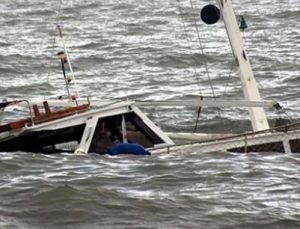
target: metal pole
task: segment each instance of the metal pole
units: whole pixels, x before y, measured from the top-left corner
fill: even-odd
[[[60,26],[58,24],[57,28],[59,32],[60,37],[62,41],[63,46],[65,54],[67,58],[68,63],[72,77],[74,82],[75,88],[76,97],[79,98],[80,98],[79,91],[78,93],[77,86],[75,76],[73,71],[71,61],[66,47],[64,39],[62,30]]]

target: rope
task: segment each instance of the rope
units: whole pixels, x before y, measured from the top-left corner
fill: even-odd
[[[55,22],[55,30],[58,28],[56,27],[58,23],[59,19],[58,19],[61,13],[62,7],[62,1],[64,0],[60,0],[58,10],[56,11]],[[56,42],[56,36],[53,36],[51,51],[54,55],[55,46]],[[48,85],[50,82],[49,82],[50,80],[50,70],[48,72],[47,81]],[[51,61],[49,65],[50,65],[50,68],[49,69],[51,69],[51,67],[55,64]]]
[[[46,69],[46,65],[42,60],[41,58],[37,58],[36,61],[38,61],[43,68]],[[51,16],[48,16],[46,19],[42,19],[42,23],[43,22],[48,22]],[[47,76],[47,83],[49,83],[50,71],[48,71]],[[53,40],[54,40],[53,43],[52,48],[52,52],[54,52],[55,41],[55,37]],[[61,10],[62,0],[60,0],[59,12]],[[41,45],[43,48],[44,44],[44,40],[45,41],[44,39],[42,43],[41,41]],[[56,14],[55,18],[58,18],[58,16],[60,12]],[[27,44],[31,47],[32,47],[34,46],[30,43]],[[50,67],[50,69],[52,65],[50,63]],[[45,24],[47,23],[43,23]],[[53,62],[49,62],[51,63]]]
[[[179,11],[183,27],[184,33],[186,39],[190,50],[192,50],[191,42],[187,33],[186,25],[185,24],[183,15],[183,11],[181,7],[180,6],[180,2],[181,1],[177,0],[178,6]],[[194,65],[192,67],[194,72],[194,76],[197,82],[197,84],[201,100],[203,100],[202,92],[200,84],[200,77],[196,69],[196,65],[198,64],[198,60],[196,59],[194,55],[192,55],[194,61]],[[195,133],[197,129],[198,125],[198,120],[199,122],[200,115],[202,108],[200,105],[197,112],[197,114],[195,126],[193,132]]]
[[[190,40],[187,34],[187,31],[183,16],[183,12],[181,6],[180,8],[180,4],[179,0],[177,0],[179,12],[180,12],[181,19],[183,27],[184,33],[186,39],[190,50],[192,50],[192,48]],[[200,84],[200,78],[199,74],[198,74],[196,69],[196,65],[198,62],[198,60],[192,55],[194,61],[194,65],[192,67],[194,72],[194,76],[196,79],[199,92],[201,100],[203,100],[202,92]],[[195,133],[197,129],[198,125],[198,120],[199,122],[200,115],[202,108],[200,105],[197,112],[197,114],[195,126],[193,132]]]
[[[184,20],[183,13],[182,9],[180,5],[180,1],[178,0],[177,0],[178,6],[179,11],[183,27],[184,33],[186,39],[190,50],[192,50],[191,42],[188,36],[186,26]],[[196,59],[194,55],[192,55],[194,61],[194,65],[192,67],[194,72],[194,76],[198,84],[197,84],[200,96],[202,96],[201,84],[199,83],[201,82],[200,77],[196,69],[197,62],[198,63],[199,63],[197,59]]]
[[[204,57],[204,50],[201,37],[200,34],[197,24],[197,21],[195,15],[195,11],[194,6],[192,0],[190,0],[190,3],[192,11],[194,22],[194,26],[197,32],[197,35],[200,48],[202,56],[203,55]],[[177,0],[179,10],[183,26],[185,36],[188,42],[190,50],[192,50],[191,43],[188,37],[187,32],[186,25],[185,25],[183,16],[183,12],[180,6],[180,2],[181,1]],[[212,81],[209,73],[208,66],[206,59],[204,61],[205,71],[208,77],[209,82],[210,86],[213,96],[214,100],[217,100],[215,94]],[[194,57],[195,65],[193,66],[194,72],[194,74],[199,84],[198,86],[199,88],[201,101],[203,98],[200,86],[200,78],[196,70],[196,64],[199,64],[198,60]],[[202,107],[199,107],[197,112],[197,116],[195,126],[193,132],[196,132],[198,125],[198,123]],[[221,117],[221,113],[219,109],[216,111],[218,112],[218,116]],[[221,118],[221,123],[223,123],[223,121]]]
[[[200,34],[197,24],[197,20],[195,16],[195,8],[192,0],[190,0],[190,3],[193,16],[194,21],[194,25],[196,29],[200,48],[201,49],[201,53],[204,57],[204,50],[201,37]],[[213,85],[208,68],[207,60],[205,58],[204,63],[204,64],[206,72],[209,82],[213,96],[214,100],[217,100],[214,90]],[[221,111],[219,108],[217,111],[218,115],[220,118],[220,122],[223,124],[225,124],[223,119],[222,118]],[[201,111],[200,107],[198,113],[202,112]],[[195,124],[198,125],[198,123]],[[198,126],[194,127],[197,128],[197,127]]]
[[[195,11],[194,6],[192,0],[190,0],[190,3],[193,16],[195,29],[196,29],[198,39],[201,52],[201,53],[204,57],[204,50],[202,42],[200,35],[200,33],[197,25],[197,21],[195,15]],[[204,64],[206,72],[209,82],[213,96],[213,97],[216,101],[216,98],[212,82],[208,68],[208,65],[206,59],[204,59]]]

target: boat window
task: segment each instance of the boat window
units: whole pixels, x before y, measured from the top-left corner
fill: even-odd
[[[122,136],[122,115],[118,115],[99,119],[95,130],[89,151],[90,152],[102,153],[103,154],[107,152],[113,144],[118,143],[123,141]],[[164,141],[154,132],[147,126],[145,122],[134,113],[133,112],[125,114],[126,132],[126,136],[129,143],[137,143],[141,145],[146,148],[150,148],[157,144],[164,143]]]
[[[85,125],[86,124],[81,124],[83,125],[72,126],[64,128],[51,131],[41,131],[41,132],[37,134],[37,136],[41,149],[42,152],[45,153],[67,152],[71,152],[73,153],[74,151],[78,146],[84,131]]]
[[[292,154],[293,153],[300,153],[300,140],[298,139],[293,139],[295,140],[291,140],[289,141]]]

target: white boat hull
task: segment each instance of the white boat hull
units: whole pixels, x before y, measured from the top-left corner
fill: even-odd
[[[265,153],[269,152],[286,153],[300,153],[300,129],[296,129],[284,131],[283,132],[281,127],[281,131],[272,130],[268,131],[256,132],[241,134],[237,135],[215,134],[211,135],[207,134],[177,134],[173,133],[168,135],[175,141],[188,141],[188,143],[183,143],[175,147],[171,147],[171,150],[177,151],[178,150],[188,152],[192,151],[197,150],[197,152],[225,152],[248,153]]]

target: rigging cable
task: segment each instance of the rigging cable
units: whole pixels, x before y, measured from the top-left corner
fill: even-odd
[[[46,61],[41,61],[44,59],[42,58],[36,58],[36,61],[38,61],[40,65],[41,65],[43,69],[46,69],[46,65],[48,65],[44,62]],[[46,19],[46,20],[42,18],[41,19],[42,22],[48,22],[51,16],[48,16]],[[47,76],[47,83],[49,83],[50,71],[48,71]],[[52,52],[54,52],[55,38],[52,46]],[[45,39],[43,39],[43,40],[40,44],[43,48],[45,41],[44,43]],[[62,0],[60,0],[60,3],[59,12],[62,4]],[[30,43],[27,44],[32,48],[34,46]],[[45,96],[44,94],[44,100],[45,98],[46,94]],[[50,67],[51,69],[51,65],[50,63]],[[57,15],[59,14],[57,14],[56,17],[58,17]]]
[[[200,101],[204,100],[203,99],[202,92],[200,84],[200,77],[197,72],[196,67],[196,66],[198,62],[197,58],[194,57],[194,55],[192,55],[194,60],[194,64],[192,68],[193,68],[195,78],[198,83],[199,84],[197,84],[200,96]],[[191,42],[187,34],[187,31],[183,16],[183,12],[180,6],[180,4],[179,0],[177,0],[179,12],[180,14],[183,27],[184,33],[186,39],[190,50],[192,50]],[[200,105],[198,108],[197,112],[197,116],[195,125],[193,131],[195,133],[197,129],[201,111],[202,110],[202,106]]]
[[[197,58],[194,57],[194,55],[192,55],[194,60],[194,64],[192,68],[193,68],[195,78],[198,83],[199,84],[197,84],[200,96],[200,103],[203,99],[202,92],[200,84],[200,77],[197,72],[196,67],[196,66],[198,62]],[[186,39],[190,50],[192,50],[191,42],[187,34],[187,31],[183,16],[183,12],[180,6],[180,4],[179,0],[177,0],[179,12],[180,14],[183,27],[184,33]],[[201,111],[202,111],[202,107],[201,104],[198,108],[197,112],[197,116],[195,125],[193,131],[195,133],[197,129]]]
[[[196,30],[199,44],[201,51],[201,53],[204,57],[204,50],[201,37],[200,34],[197,24],[196,16],[195,12],[195,8],[192,0],[190,0],[190,3],[193,16],[194,22],[194,26]],[[213,86],[213,85],[208,68],[208,64],[206,59],[204,59],[204,64],[206,72],[209,82],[213,96],[214,100],[217,100]],[[220,117],[221,122],[222,123],[224,124],[224,120],[221,117],[222,117],[220,109],[217,109],[218,116]],[[201,111],[201,107],[199,107],[198,112],[198,117],[197,121],[198,123],[199,116]],[[197,122],[195,128],[194,132],[195,130],[196,132],[197,124]]]
[[[192,1],[193,0],[190,0],[190,3],[193,16],[195,29],[196,29],[198,39],[201,52],[201,53],[204,57],[204,50],[202,42],[200,35],[200,33],[197,25],[197,21],[195,16],[195,12],[194,5]],[[208,68],[208,65],[206,59],[204,59],[204,64],[206,72],[209,82],[212,92],[214,100],[216,100],[216,98],[212,82]]]
[[[197,26],[197,21],[195,15],[194,5],[193,4],[191,0],[190,2],[194,21],[194,26],[197,32],[197,36],[199,43],[201,51],[201,53],[204,57],[204,50],[201,38],[200,33]],[[183,12],[180,6],[180,2],[181,1],[177,0],[179,10],[183,26],[185,36],[188,42],[190,50],[192,50],[191,43],[188,37],[187,32],[187,31],[183,16]],[[199,64],[198,60],[193,55],[195,63],[195,64],[193,67],[195,77],[199,84],[198,87],[199,87],[200,95],[200,103],[203,99],[202,92],[200,86],[200,78],[197,72],[196,68],[196,64]],[[211,78],[209,73],[208,66],[206,59],[204,59],[204,64],[206,73],[208,77],[209,82],[213,96],[214,100],[216,100],[216,98],[212,82]],[[196,132],[201,111],[202,111],[202,106],[200,105],[197,111],[197,117],[195,125],[193,132]],[[218,110],[218,116],[221,117],[221,113],[219,109]],[[222,118],[221,121],[222,122],[223,122]]]
[[[59,20],[59,17],[61,13],[62,7],[62,1],[64,0],[60,0],[58,10],[56,11],[55,22],[55,30],[57,29],[57,25]],[[56,36],[53,36],[52,44],[51,49],[51,51],[54,55],[55,51],[54,53],[56,41]],[[50,83],[50,71],[49,69],[47,79],[47,83],[51,84]],[[50,70],[54,64],[52,60],[50,63]]]
[[[184,21],[182,7],[181,9],[179,0],[177,0],[178,6],[179,11],[183,27],[184,33],[186,39],[190,50],[192,50],[191,42],[188,36],[186,26]],[[192,56],[194,60],[194,65],[192,66],[194,73],[194,75],[198,84],[197,84],[200,96],[202,96],[202,92],[200,84],[200,77],[196,69],[197,64],[199,63],[197,59],[193,54]]]

